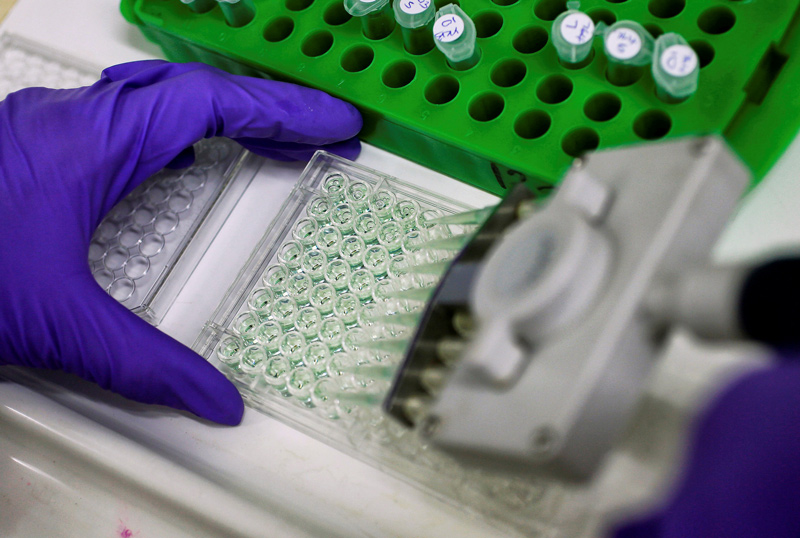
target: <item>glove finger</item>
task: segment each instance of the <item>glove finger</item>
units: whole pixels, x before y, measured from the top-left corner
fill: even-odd
[[[283,154],[287,160],[309,160],[317,150],[322,150],[339,155],[350,160],[355,160],[360,153],[361,149],[360,141],[356,138],[321,146],[287,142],[277,142],[266,139],[248,138],[238,138],[235,140],[247,149],[256,154],[269,157],[276,152]]]
[[[123,186],[123,192],[128,192],[144,179],[162,168],[183,150],[201,139],[215,136],[265,138],[285,142],[325,145],[353,138],[362,126],[361,116],[353,106],[319,91],[286,83],[233,75],[203,64],[154,63],[117,82],[96,84],[96,89],[105,100],[96,110],[98,115],[113,117],[107,136],[126,143],[114,143],[114,148],[125,155],[116,155],[114,161],[133,161],[134,170],[127,170],[120,178],[133,182]]]
[[[240,422],[243,412],[243,402],[234,385],[208,362],[187,347],[146,323],[108,295],[89,276],[73,288],[78,298],[67,303],[87,305],[63,319],[73,337],[60,342],[61,365],[64,369],[129,398],[143,403],[164,405],[193,413],[200,417],[223,424],[234,425]]]
[[[110,82],[119,81],[133,76],[139,73],[160,65],[166,64],[166,61],[157,59],[134,61],[109,67],[103,70],[101,74],[101,80]]]
[[[193,164],[195,160],[195,155],[194,148],[190,146],[182,151],[171,161],[165,166],[170,169],[177,170],[187,168]]]

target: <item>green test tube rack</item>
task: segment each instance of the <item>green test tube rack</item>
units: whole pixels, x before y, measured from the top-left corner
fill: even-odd
[[[657,96],[656,83],[649,68],[634,83],[621,87],[607,77],[609,61],[601,37],[594,40],[590,62],[577,69],[567,69],[559,60],[551,35],[552,22],[567,9],[565,0],[462,0],[457,4],[474,21],[481,57],[475,66],[464,70],[454,69],[436,48],[419,55],[405,50],[400,24],[388,36],[373,40],[363,34],[362,23],[346,11],[341,0],[251,0],[256,12],[250,22],[238,28],[229,25],[220,7],[198,14],[180,0],[122,0],[123,14],[174,61],[202,61],[239,74],[266,76],[318,88],[356,104],[366,118],[362,136],[365,141],[499,195],[518,182],[526,182],[532,189],[547,192],[575,158],[590,150],[643,141],[722,132],[760,180],[796,134],[800,117],[786,112],[800,110],[800,94],[794,90],[800,82],[800,0],[761,0],[746,2],[711,0],[640,0],[634,1],[584,0],[579,7],[598,25],[625,20],[641,24],[654,38],[667,33],[680,34],[697,54],[700,68],[696,92],[682,102],[668,103]]]

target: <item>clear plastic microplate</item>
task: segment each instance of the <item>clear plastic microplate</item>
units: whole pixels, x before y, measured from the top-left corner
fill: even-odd
[[[416,249],[415,245],[447,238],[455,239],[469,230],[427,222],[438,217],[465,211],[472,208],[325,152],[318,151],[193,346],[236,384],[249,405],[429,491],[471,513],[485,518],[512,535],[549,536],[567,492],[560,484],[536,479],[496,475],[458,465],[454,460],[429,446],[418,434],[395,423],[380,409],[395,367],[402,356],[404,343],[413,331],[414,316],[419,314],[425,303],[411,298],[421,290],[432,290],[440,277],[413,270],[444,265],[453,253]]]
[[[190,168],[179,170],[163,170],[147,180],[113,208],[100,224],[93,237],[89,251],[89,263],[96,281],[114,297],[135,313],[154,324],[160,322],[256,171],[246,165],[254,158],[233,141],[222,138],[200,141],[195,147],[196,161]],[[10,93],[24,88],[37,86],[58,89],[73,88],[92,84],[98,80],[101,70],[27,40],[5,33],[0,38],[0,100]]]
[[[154,324],[159,323],[254,175],[246,161],[253,158],[236,143],[224,137],[201,141],[195,145],[195,163],[187,169],[177,170],[164,169],[148,179],[115,206],[98,226],[90,244],[89,261],[95,280],[115,298],[135,313]]]

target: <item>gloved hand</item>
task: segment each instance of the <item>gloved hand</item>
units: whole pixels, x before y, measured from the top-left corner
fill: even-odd
[[[713,402],[697,422],[687,461],[675,491],[663,507],[654,513],[619,527],[614,534],[614,538],[797,538],[800,534],[800,365],[796,361],[748,374],[729,386]]]
[[[284,83],[230,75],[209,66],[148,61],[119,65],[105,70],[100,81],[89,87],[70,90],[27,89],[12,94],[0,103],[0,363],[65,370],[132,399],[182,409],[223,424],[237,424],[241,419],[244,404],[234,386],[203,358],[141,320],[105,293],[94,281],[87,262],[90,237],[105,214],[141,182],[177,158],[186,163],[186,149],[204,137],[223,136],[235,138],[259,154],[282,159],[308,158],[318,146],[354,159],[361,147],[355,137],[363,122],[354,107],[320,92]]]

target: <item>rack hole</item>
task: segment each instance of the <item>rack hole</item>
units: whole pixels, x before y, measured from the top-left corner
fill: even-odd
[[[705,41],[697,40],[690,43],[691,47],[694,49],[698,56],[700,67],[703,68],[711,64],[715,56],[715,51],[712,45]]]
[[[717,6],[708,9],[703,12],[698,19],[698,26],[703,32],[714,35],[717,35],[725,33],[732,29],[736,21],[735,13],[730,9],[724,6]]]
[[[566,0],[540,0],[534,8],[534,14],[539,18],[546,21],[552,21],[556,19],[560,13],[566,11]]]
[[[543,102],[549,104],[557,104],[563,102],[571,95],[573,88],[573,83],[569,78],[563,75],[556,74],[545,78],[538,86],[536,90],[537,97]]]
[[[285,4],[287,9],[291,11],[301,11],[311,6],[314,0],[286,0]]]
[[[584,113],[591,120],[599,122],[609,121],[618,115],[621,109],[621,100],[617,95],[607,92],[603,92],[594,95],[587,100],[584,106]]]
[[[412,62],[405,60],[401,60],[389,65],[382,74],[382,80],[385,85],[390,88],[400,88],[405,86],[412,82],[416,74],[416,67]]]
[[[504,100],[502,96],[493,92],[485,92],[473,98],[468,107],[468,113],[474,120],[482,122],[488,122],[498,117],[503,112],[504,106]]]
[[[650,23],[642,25],[654,39],[662,35],[664,31],[661,27],[655,24]]]
[[[526,75],[527,71],[525,64],[521,60],[515,59],[510,59],[499,62],[495,65],[491,73],[490,77],[493,83],[501,87],[511,87],[520,83]]]
[[[602,22],[609,26],[615,23],[617,19],[616,15],[611,11],[607,9],[599,8],[601,9],[594,9],[587,12],[587,13],[595,24]]]
[[[348,49],[343,55],[341,59],[341,65],[344,70],[353,73],[362,71],[371,65],[374,58],[374,51],[369,47],[365,45],[357,45]]]
[[[606,0],[610,3],[616,4],[625,2],[627,0]]]
[[[263,35],[266,40],[270,42],[279,42],[284,40],[289,37],[294,29],[294,23],[292,19],[288,17],[278,17],[267,24],[264,30]]]
[[[460,87],[458,80],[451,76],[447,75],[442,75],[435,78],[429,82],[425,89],[424,94],[425,99],[432,104],[438,105],[442,105],[454,100],[459,91]]]
[[[520,0],[492,0],[492,2],[499,6],[509,6],[514,4],[518,2]]]
[[[535,53],[544,48],[549,38],[547,31],[540,27],[536,26],[529,26],[518,31],[514,36],[512,41],[512,45],[516,51],[525,54],[530,54]]]
[[[503,25],[503,17],[498,12],[492,11],[484,11],[477,14],[472,18],[475,25],[477,37],[480,38],[486,38],[494,36],[499,32]]]
[[[671,130],[672,122],[670,116],[664,112],[659,110],[650,110],[644,112],[638,116],[634,122],[633,128],[636,135],[641,138],[647,140],[655,140],[663,137]]]
[[[685,7],[685,0],[649,0],[648,9],[653,16],[664,19],[675,17],[682,12]]]
[[[349,21],[352,17],[345,9],[342,1],[338,0],[328,6],[323,13],[323,19],[326,24],[333,26],[339,26]]]
[[[321,30],[308,35],[304,40],[301,46],[301,52],[305,55],[311,57],[317,57],[321,56],[330,50],[333,44],[333,36],[328,30]]]
[[[539,138],[545,135],[551,126],[551,118],[546,112],[537,110],[530,110],[519,115],[514,124],[514,131],[520,137],[529,140]]]
[[[598,148],[600,139],[597,132],[590,128],[586,127],[580,127],[567,133],[562,140],[562,150],[568,155],[572,157],[578,157],[587,152]]]

